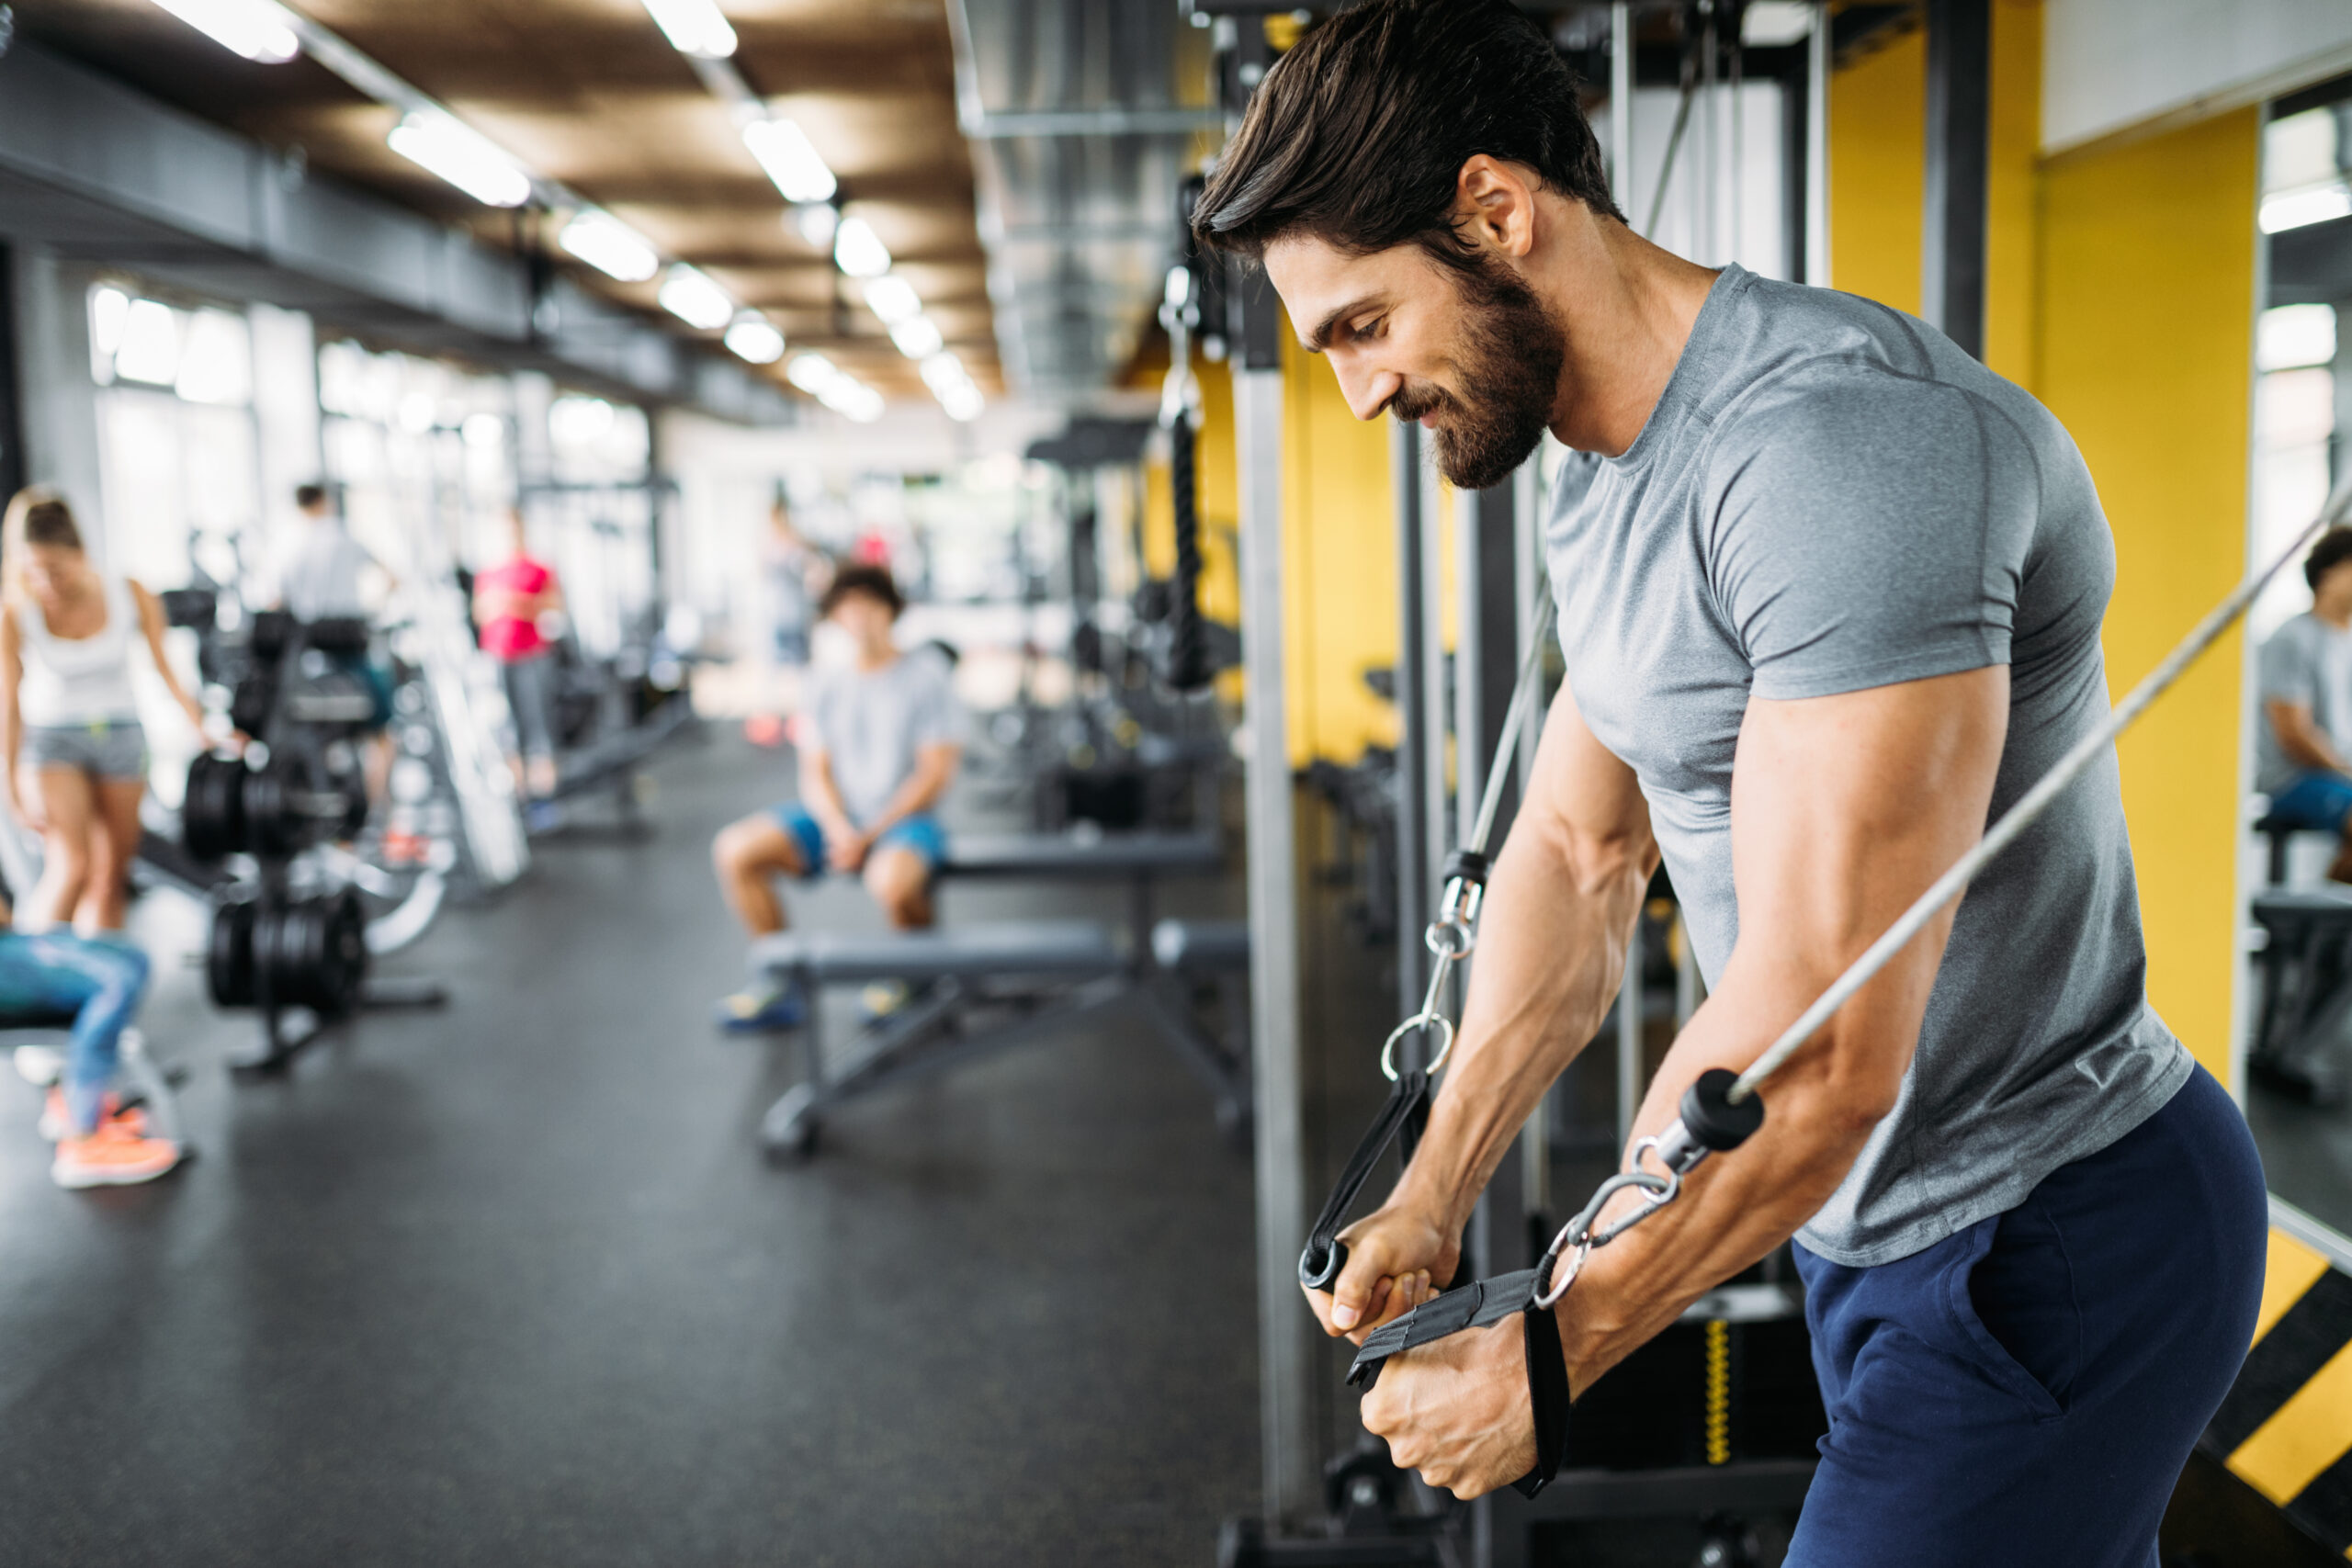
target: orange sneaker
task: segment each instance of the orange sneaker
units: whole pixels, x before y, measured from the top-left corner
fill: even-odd
[[[128,1131],[119,1122],[108,1122],[89,1136],[61,1139],[51,1173],[58,1186],[74,1190],[104,1185],[126,1185],[149,1181],[166,1174],[178,1164],[182,1154],[176,1143]]]
[[[39,1126],[40,1135],[53,1144],[68,1136],[70,1122],[63,1090],[52,1088],[47,1095]],[[147,1127],[143,1111],[135,1107],[126,1110],[120,1108],[118,1095],[109,1090],[102,1099],[101,1123],[123,1126],[135,1135],[143,1135]]]

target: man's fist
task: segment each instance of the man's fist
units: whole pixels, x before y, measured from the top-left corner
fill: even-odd
[[[1359,1344],[1374,1329],[1419,1305],[1432,1294],[1434,1284],[1451,1280],[1459,1258],[1459,1237],[1442,1220],[1392,1197],[1389,1203],[1343,1231],[1338,1240],[1348,1248],[1347,1261],[1329,1292],[1307,1291],[1307,1300],[1327,1334],[1347,1337]]]
[[[1396,1464],[1420,1472],[1426,1482],[1466,1500],[1510,1484],[1534,1467],[1536,1446],[1525,1359],[1525,1329],[1516,1314],[1487,1327],[1456,1334],[1388,1359],[1360,1408],[1365,1428],[1387,1440]]]

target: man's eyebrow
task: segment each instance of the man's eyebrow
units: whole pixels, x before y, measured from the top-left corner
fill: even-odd
[[[1360,313],[1379,302],[1381,297],[1374,295],[1361,297],[1329,312],[1319,321],[1312,332],[1300,340],[1302,347],[1311,354],[1321,354],[1327,348],[1333,332],[1340,321],[1347,317]]]

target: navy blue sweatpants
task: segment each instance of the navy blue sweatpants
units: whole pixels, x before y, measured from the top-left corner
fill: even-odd
[[[2155,1568],[2158,1522],[2195,1441],[2233,1382],[2251,1339],[2266,1260],[2267,1210],[2261,1165],[2238,1109],[2201,1068],[2160,1111],[2110,1147],[2051,1173],[2021,1204],[1905,1258],[1872,1268],[1843,1268],[1797,1247],[1815,1366],[1830,1419],[1821,1461],[1786,1562],[1790,1568]]]

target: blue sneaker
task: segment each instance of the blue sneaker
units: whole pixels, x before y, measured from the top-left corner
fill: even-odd
[[[713,1010],[718,1026],[730,1032],[755,1033],[788,1031],[801,1026],[808,1019],[807,1004],[797,986],[775,989],[761,988],[744,990],[721,998]]]

